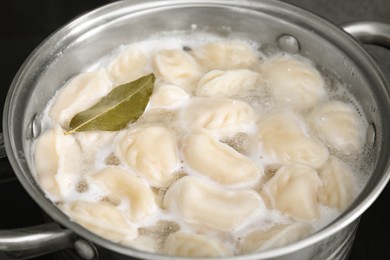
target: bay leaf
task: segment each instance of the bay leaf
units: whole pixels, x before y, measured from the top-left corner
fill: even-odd
[[[97,103],[91,107],[75,115],[71,120],[69,126],[69,130],[64,134],[71,134],[75,132],[79,132],[92,130],[117,131],[125,128],[128,124],[137,120],[143,113],[153,92],[155,78],[154,74],[149,74],[134,81],[116,87]]]

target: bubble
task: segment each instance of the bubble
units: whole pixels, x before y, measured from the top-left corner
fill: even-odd
[[[138,231],[140,235],[147,236],[151,237],[155,239],[159,248],[161,249],[169,235],[176,232],[180,230],[180,228],[179,224],[173,221],[159,220],[155,225],[146,227],[142,227],[138,229]]]
[[[80,181],[76,186],[76,191],[80,193],[83,193],[88,191],[88,183],[84,180],[85,181]]]
[[[243,154],[247,146],[248,138],[248,134],[240,132],[233,137],[231,138],[222,139],[221,142],[225,143],[237,151]]]
[[[113,153],[109,154],[104,161],[106,165],[112,165],[117,166],[121,164],[121,163],[118,157]]]

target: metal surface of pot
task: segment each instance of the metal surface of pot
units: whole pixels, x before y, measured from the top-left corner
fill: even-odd
[[[276,47],[289,52],[299,52],[312,60],[325,70],[345,82],[350,92],[355,96],[362,106],[370,124],[367,141],[371,147],[375,160],[368,183],[355,201],[346,211],[330,224],[318,232],[300,241],[284,247],[250,255],[228,257],[224,259],[346,259],[353,240],[360,216],[374,201],[389,180],[390,124],[384,119],[389,118],[390,104],[389,86],[375,63],[358,42],[344,31],[321,18],[291,5],[271,0],[257,1],[200,0],[196,1],[124,1],[114,3],[84,15],[65,26],[45,40],[29,57],[16,75],[8,94],[5,106],[3,119],[5,148],[10,162],[21,183],[35,201],[57,222],[65,229],[60,229],[47,226],[33,230],[25,229],[16,238],[14,231],[0,232],[1,252],[10,259],[24,258],[42,253],[42,250],[52,250],[75,246],[78,251],[86,259],[127,259],[131,258],[152,259],[174,259],[170,257],[138,251],[113,243],[95,235],[71,221],[51,202],[47,199],[32,175],[33,167],[31,149],[31,143],[40,133],[41,113],[58,88],[70,77],[95,65],[99,59],[120,45],[140,40],[158,32],[176,30],[197,30],[215,33],[222,36],[233,35],[261,43],[264,51],[272,51]],[[389,25],[370,23],[347,25],[345,29],[363,40],[389,47],[390,38]],[[33,238],[37,243],[25,244]],[[30,238],[25,236],[26,231],[30,233]],[[86,241],[91,241],[97,248],[91,245]]]

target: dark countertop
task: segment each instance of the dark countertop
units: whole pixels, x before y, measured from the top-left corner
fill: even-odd
[[[95,8],[113,1],[103,0],[83,0],[79,1],[65,0],[42,0],[38,1],[18,0],[1,0],[0,5],[0,69],[1,73],[0,82],[0,103],[3,107],[6,94],[13,78],[25,59],[44,38],[72,19]],[[390,259],[390,251],[387,247],[390,240],[384,239],[390,232],[390,213],[386,207],[390,198],[390,183],[384,190],[380,196],[367,211],[363,214],[349,260]],[[372,20],[390,23],[390,0],[286,0],[285,1],[314,12],[338,25],[348,22],[362,20]],[[6,212],[0,210],[0,229],[13,228],[28,225],[39,224],[39,219],[32,216],[22,222],[12,216],[21,214],[25,216],[26,211],[32,212],[38,209],[32,200],[28,199],[28,206],[21,208],[18,204],[18,198],[23,199],[26,193],[16,181],[15,187],[10,191],[11,195],[16,197],[13,202],[0,201],[0,207],[6,206],[15,213],[8,217]],[[379,65],[390,80],[390,51],[379,47],[365,46],[377,61]],[[0,161],[0,177],[13,178],[12,170],[6,161]],[[36,258],[40,260],[53,259],[52,255]],[[0,199],[7,194],[0,188]]]

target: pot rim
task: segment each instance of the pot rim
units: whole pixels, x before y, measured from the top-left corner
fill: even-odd
[[[193,258],[169,256],[146,252],[126,247],[98,236],[74,222],[70,221],[68,217],[48,199],[36,184],[31,173],[20,164],[27,162],[17,149],[13,141],[16,137],[9,127],[13,119],[12,115],[13,105],[15,101],[15,91],[20,88],[20,79],[24,77],[42,49],[46,47],[51,39],[58,37],[66,32],[76,32],[78,27],[89,26],[97,23],[102,25],[106,17],[110,18],[114,10],[117,14],[111,17],[117,19],[123,14],[157,8],[167,8],[171,6],[213,6],[222,7],[227,6],[246,9],[261,10],[267,9],[271,14],[278,13],[299,19],[305,22],[317,26],[321,29],[327,29],[323,32],[331,32],[333,37],[340,41],[347,42],[356,52],[360,52],[358,58],[365,61],[366,67],[370,74],[377,79],[378,83],[384,86],[388,86],[379,68],[372,58],[356,39],[352,37],[335,24],[308,11],[287,3],[270,0],[257,1],[253,0],[241,0],[237,1],[225,0],[189,0],[185,1],[163,0],[149,0],[145,1],[137,0],[125,0],[116,2],[97,8],[70,21],[45,39],[28,57],[15,76],[6,98],[3,115],[3,130],[5,147],[9,161],[19,180],[29,194],[50,217],[75,233],[105,248],[126,255],[146,259],[151,259],[157,257],[161,259],[195,259]],[[352,205],[352,209],[348,210],[322,229],[303,239],[282,247],[251,254],[226,257],[222,259],[263,259],[285,255],[312,245],[334,234],[358,219],[369,206],[375,201],[390,179],[389,162],[387,162],[384,172],[377,184],[364,199]]]

